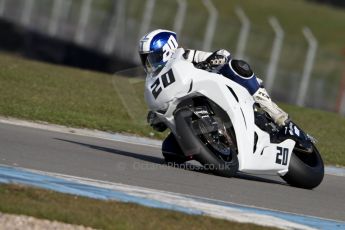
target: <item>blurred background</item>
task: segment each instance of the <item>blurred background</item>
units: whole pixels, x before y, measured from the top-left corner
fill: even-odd
[[[345,59],[345,3],[341,0],[248,0],[244,1],[234,0],[230,1],[222,0],[21,0],[0,0],[0,50],[15,53],[23,56],[48,62],[111,73],[122,71],[139,65],[137,50],[138,41],[141,36],[153,29],[162,28],[177,31],[179,44],[184,47],[211,51],[223,48],[230,50],[234,57],[247,60],[259,77],[263,79],[273,98],[278,101],[336,112],[345,115]]]

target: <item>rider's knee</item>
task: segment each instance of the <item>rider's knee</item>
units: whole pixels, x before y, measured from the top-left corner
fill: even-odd
[[[248,63],[242,60],[234,60],[236,59],[232,60],[231,61],[229,64],[230,67],[233,72],[237,75],[243,78],[247,78],[245,79],[251,78],[255,75],[254,74]]]
[[[258,90],[260,86],[255,75],[249,65],[249,64],[242,60],[237,60],[233,59],[226,65],[224,65],[220,72],[223,76],[227,77],[239,84],[245,87],[249,92],[252,95]]]
[[[241,60],[231,59],[228,64],[223,66],[223,67],[220,71],[221,74],[225,76],[233,79],[236,78],[244,79],[245,80],[250,79],[254,77],[254,74],[251,68],[248,63],[242,60]]]

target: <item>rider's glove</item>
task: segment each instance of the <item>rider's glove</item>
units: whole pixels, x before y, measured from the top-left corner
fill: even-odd
[[[205,61],[205,62],[209,63],[212,68],[215,68],[223,65],[227,63],[231,58],[231,54],[226,50],[222,49],[217,51],[216,51],[211,54]]]
[[[155,112],[150,111],[147,116],[147,121],[151,127],[155,130],[159,132],[162,132],[166,130],[167,128],[167,127],[163,122],[159,121],[159,120]]]

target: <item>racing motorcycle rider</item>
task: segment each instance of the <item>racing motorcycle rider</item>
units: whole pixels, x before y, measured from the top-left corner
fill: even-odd
[[[254,73],[251,69],[248,63],[242,60],[233,59],[228,51],[223,49],[213,52],[207,52],[198,50],[186,49],[185,48],[183,56],[186,60],[193,63],[197,68],[199,64],[207,64],[210,69],[227,77],[246,88],[253,97],[254,101],[259,104],[262,109],[270,116],[279,128],[281,130],[286,134],[293,136],[299,137],[303,139],[309,138],[297,128],[289,119],[288,114],[281,109],[272,101],[265,88],[263,87],[262,82]],[[182,48],[178,48],[176,33],[172,31],[157,29],[147,34],[140,40],[139,49],[139,53],[142,64],[148,76],[153,76],[158,74],[172,56],[176,49],[184,49]],[[167,128],[164,124],[155,121],[155,115],[153,112],[149,112],[148,119],[149,124],[157,131],[163,131]],[[301,147],[309,150],[311,147],[305,141]]]

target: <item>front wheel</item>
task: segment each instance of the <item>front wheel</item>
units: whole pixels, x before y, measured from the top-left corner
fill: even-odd
[[[206,138],[200,132],[196,131],[194,126],[198,126],[197,129],[206,127],[198,127],[200,126],[195,124],[196,120],[193,119],[193,112],[188,109],[181,109],[175,113],[176,130],[178,134],[178,141],[183,151],[186,156],[192,156],[203,165],[204,165],[205,169],[209,170],[221,176],[230,177],[234,176],[238,169],[238,160],[236,152],[229,148],[229,153],[224,154],[226,145],[214,145]],[[220,130],[216,129],[215,132],[225,132],[225,130]],[[211,135],[209,132],[205,135]]]
[[[320,154],[315,146],[313,144],[313,153],[309,154],[304,153],[294,150],[291,156],[288,173],[281,177],[288,183],[293,186],[308,189],[312,189],[318,186],[322,182],[324,175],[324,164]]]

